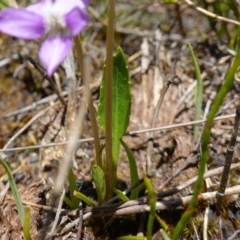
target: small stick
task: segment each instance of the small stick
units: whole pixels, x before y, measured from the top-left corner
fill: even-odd
[[[143,130],[139,130],[128,132],[124,135],[126,136],[146,133],[148,132],[161,131],[173,129],[183,127],[193,126],[196,125],[200,125],[205,122],[207,121],[205,120],[195,120],[197,121],[193,121],[184,123],[170,125],[161,127],[145,129]],[[43,148],[55,146],[65,145],[69,143],[69,141],[63,141],[61,142],[53,143],[38,145],[22,147],[11,148],[5,149],[0,149],[0,152],[5,152],[16,151],[34,149]],[[225,119],[234,118],[235,116],[235,114],[228,114],[230,115],[220,116],[215,118],[214,121],[217,121]],[[90,142],[94,140],[93,138],[87,138],[85,139],[80,139],[79,138],[78,143]],[[103,135],[100,139],[105,139]],[[236,138],[238,139],[236,140],[240,142],[240,138]]]
[[[140,205],[129,206],[125,208],[119,208],[117,207],[110,209],[108,205],[100,207],[88,208],[86,209],[91,211],[87,212],[83,217],[84,220],[91,216],[100,216],[98,217],[107,216],[113,216],[126,215],[140,213],[149,212],[150,208],[149,204],[138,204]],[[186,206],[191,201],[192,197],[193,196],[185,196],[187,197],[175,198],[177,199],[172,199],[165,201],[157,201],[156,204],[156,210],[163,210],[171,208],[182,207]],[[215,198],[217,193],[215,190],[214,192],[210,192],[202,193],[198,196],[198,201],[206,201]],[[227,196],[228,195],[239,194],[240,192],[240,186],[238,185],[226,189],[225,193],[223,193]],[[73,226],[77,225],[79,219],[76,219],[64,227],[61,232],[61,235],[70,230]]]
[[[50,235],[54,233],[56,229],[59,219],[60,215],[62,211],[62,207],[65,194],[65,189],[63,189],[62,195],[61,195],[58,206],[57,211],[53,225],[50,233],[49,233]]]
[[[81,202],[80,200],[79,205],[79,219],[78,230],[76,240],[80,240],[81,238],[82,231],[83,217],[82,200]]]
[[[36,69],[43,77],[44,78],[48,80],[55,93],[56,93],[59,99],[63,105],[64,106],[66,107],[67,106],[62,96],[61,95],[61,94],[56,86],[56,85],[52,78],[48,76],[45,70],[43,70],[41,66],[34,60],[29,56],[26,57],[26,58]]]
[[[193,2],[189,0],[185,0],[185,1],[188,5],[192,6],[198,11],[208,16],[221,21],[229,23],[232,23],[239,26],[240,24],[240,22],[232,19],[227,18],[220,16],[217,15],[211,12],[207,11],[207,10],[200,7],[197,7]]]
[[[177,75],[173,75],[172,77],[165,82],[162,89],[161,88],[160,96],[158,100],[157,105],[154,111],[154,115],[152,121],[151,128],[154,128],[156,124],[156,123],[159,113],[164,97],[170,85],[173,83],[174,79],[178,77]],[[147,172],[151,170],[152,166],[152,161],[151,159],[153,147],[153,133],[152,131],[149,135],[149,141],[147,147],[147,159],[146,166]],[[175,59],[173,66],[172,72],[175,73],[176,64],[176,60]]]
[[[233,155],[234,153],[237,135],[238,135],[238,131],[240,119],[240,108],[239,106],[236,110],[236,115],[233,128],[231,137],[227,150],[226,156],[225,163],[221,180],[219,189],[217,195],[217,206],[218,210],[221,210],[223,198],[227,183],[230,169]]]

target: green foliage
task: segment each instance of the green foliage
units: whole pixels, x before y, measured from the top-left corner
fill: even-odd
[[[23,227],[23,231],[25,239],[26,240],[31,240],[30,229],[30,222],[31,218],[30,211],[31,210],[30,206],[26,206],[25,209],[25,215]]]
[[[82,193],[77,191],[75,191],[73,192],[74,196],[83,201],[89,206],[92,206],[93,207],[97,205],[88,197]]]
[[[10,169],[6,163],[3,159],[0,159],[0,163],[4,168],[8,176],[8,178],[10,185],[11,190],[15,201],[19,217],[22,225],[24,229],[24,236],[26,240],[31,240],[30,231],[30,220],[29,213],[28,212],[25,220],[25,213],[20,196],[12,174]],[[26,211],[31,211],[29,210],[28,210]]]
[[[146,237],[138,236],[124,236],[116,238],[116,240],[147,240],[147,238]]]
[[[127,154],[129,163],[130,169],[131,185],[133,185],[139,181],[138,173],[137,168],[136,162],[134,157],[133,154],[130,149],[125,142],[121,139],[120,138],[121,143],[125,150]],[[134,188],[131,193],[130,199],[133,200],[133,199],[137,199],[139,190],[139,188]]]
[[[106,187],[105,176],[104,172],[99,166],[95,165],[93,165],[92,168],[92,172],[93,180],[96,186],[96,189],[99,203],[103,202],[104,198],[105,200],[106,192]]]
[[[8,1],[6,0],[0,0],[0,9],[2,9],[8,7]]]
[[[163,239],[166,240],[170,240],[170,238],[167,234],[163,229],[160,229],[160,234],[161,234]]]
[[[207,118],[202,137],[201,147],[202,149],[202,154],[199,166],[198,178],[195,185],[193,196],[189,205],[185,211],[173,232],[172,240],[177,240],[183,229],[185,225],[193,214],[197,202],[197,198],[201,190],[205,168],[206,163],[208,158],[208,144],[210,139],[210,135],[212,126],[215,116],[222,104],[224,99],[228,93],[231,89],[234,81],[234,77],[236,72],[240,65],[240,35],[238,34],[236,55],[229,67],[225,77],[225,81],[218,92],[214,100]]]
[[[125,203],[125,202],[129,201],[129,198],[124,194],[123,193],[123,192],[115,188],[113,189],[116,194],[118,195],[119,199],[121,199],[121,201]]]
[[[150,240],[152,239],[152,231],[155,217],[156,207],[156,197],[153,186],[150,179],[147,177],[145,177],[144,180],[145,185],[147,190],[148,190],[148,194],[150,209],[149,217],[147,227],[147,239]]]
[[[69,189],[70,193],[71,200],[72,204],[71,205],[71,209],[77,209],[79,205],[79,200],[75,197],[73,193],[75,192],[73,191],[77,191],[77,188],[76,183],[72,169],[70,167],[68,174]]]
[[[201,77],[201,73],[196,56],[195,56],[194,52],[190,43],[188,43],[188,45],[192,59],[195,70],[196,80],[197,78],[197,84],[195,94],[195,120],[199,120],[201,117],[202,109],[203,89],[203,85]],[[200,130],[199,126],[194,126],[194,141],[197,141],[199,136]]]
[[[120,140],[126,131],[129,121],[130,110],[131,102],[130,88],[129,79],[129,72],[126,60],[122,50],[119,46],[117,52],[113,57],[113,71],[112,94],[112,126],[107,126],[112,128],[112,151],[113,173],[113,179],[109,180],[115,183],[116,179],[116,174],[120,145]],[[102,84],[100,90],[100,102],[98,108],[99,123],[104,132],[106,132],[105,126],[106,120],[106,110],[108,106],[106,104],[106,65],[103,71]]]

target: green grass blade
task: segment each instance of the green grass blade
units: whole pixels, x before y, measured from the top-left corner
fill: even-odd
[[[68,197],[64,196],[63,199],[64,202],[72,209],[77,209],[75,208],[74,207],[74,206],[72,202]],[[61,196],[61,194],[58,195]]]
[[[138,236],[124,236],[116,238],[116,240],[147,240],[147,238],[146,237]]]
[[[192,59],[195,70],[195,74],[197,82],[196,90],[195,95],[195,120],[199,120],[201,117],[202,111],[202,107],[203,89],[203,85],[202,81],[201,74],[198,62],[191,45],[189,42],[188,45]],[[194,126],[194,141],[197,141],[199,136],[200,131],[200,127],[198,126]]]
[[[170,238],[167,234],[163,229],[160,229],[160,233],[163,239],[166,240],[172,240]]]
[[[113,170],[114,171],[113,176],[116,178],[116,171],[117,165],[120,146],[120,140],[124,133],[125,133],[129,123],[130,110],[131,102],[130,88],[129,77],[129,72],[126,60],[122,50],[119,46],[117,52],[113,57],[113,71],[112,94],[112,148]],[[99,123],[104,132],[106,131],[105,126],[105,115],[107,107],[105,103],[106,99],[105,93],[106,83],[106,69],[104,66],[104,69],[102,81],[102,85],[100,91],[100,102],[98,108]],[[115,181],[117,179],[112,179]]]
[[[3,166],[8,176],[8,180],[9,180],[11,190],[17,207],[17,209],[20,219],[22,226],[24,225],[25,213],[20,196],[12,174],[11,171],[8,166],[4,160],[0,159],[0,162]]]
[[[85,202],[88,206],[92,206],[93,207],[97,205],[88,197],[82,193],[77,191],[74,191],[74,196],[80,199]]]
[[[31,240],[30,229],[30,222],[31,218],[30,211],[31,210],[30,206],[26,206],[25,211],[25,215],[23,229],[24,236],[25,240]]]
[[[208,157],[208,145],[210,138],[211,129],[214,121],[214,118],[222,104],[224,99],[228,93],[231,89],[234,81],[234,76],[237,70],[240,65],[240,31],[238,34],[236,55],[229,67],[225,77],[225,81],[218,92],[214,100],[209,113],[207,119],[203,132],[201,144],[202,151],[202,155],[200,161],[198,178],[196,182],[193,194],[191,201],[174,230],[172,237],[172,240],[177,240],[183,229],[186,224],[192,215],[196,206],[197,198],[200,192],[202,186],[205,167]]]
[[[72,169],[70,168],[68,173],[68,177],[69,187],[70,194],[72,205],[71,209],[77,209],[79,206],[79,200],[75,197],[73,193],[78,190],[76,184],[76,183]]]
[[[0,0],[0,9],[2,9],[8,7],[8,4],[7,0]]]
[[[137,168],[136,162],[132,152],[125,142],[121,139],[120,138],[121,143],[125,150],[127,154],[129,163],[130,169],[131,185],[133,186],[135,183],[139,181],[138,173]],[[137,199],[138,197],[139,188],[136,188],[132,190],[131,194],[130,199]]]
[[[147,239],[150,240],[152,239],[152,233],[155,216],[156,208],[156,197],[153,186],[150,179],[146,177],[145,176],[144,181],[145,185],[147,190],[148,190],[148,194],[149,200],[150,210],[148,222],[147,227]]]
[[[102,203],[105,198],[106,194],[106,188],[105,175],[103,171],[99,166],[95,165],[93,165],[92,168],[92,174],[93,180],[96,186],[97,196],[98,194],[98,199],[99,203]]]
[[[118,196],[122,201],[124,203],[128,201],[129,201],[129,199],[126,195],[122,193],[123,192],[115,188],[113,190]]]

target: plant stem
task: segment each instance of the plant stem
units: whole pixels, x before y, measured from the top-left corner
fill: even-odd
[[[106,116],[105,129],[106,139],[105,143],[106,157],[106,169],[105,173],[106,181],[106,200],[110,199],[112,195],[112,191],[113,185],[115,181],[115,174],[112,170],[116,171],[113,168],[112,155],[112,88],[113,66],[113,56],[114,38],[114,34],[115,12],[115,0],[109,0],[108,17],[107,38],[106,61]]]
[[[102,167],[102,162],[101,153],[100,140],[98,131],[98,127],[96,119],[95,109],[94,109],[92,96],[89,85],[89,75],[85,68],[84,67],[84,56],[81,43],[79,38],[78,36],[74,38],[75,47],[76,47],[78,61],[79,63],[80,69],[82,73],[83,82],[85,89],[88,93],[89,98],[88,101],[88,106],[92,128],[94,141],[95,152],[96,158],[96,163],[101,169]]]
[[[219,211],[221,210],[222,202],[227,183],[231,165],[232,159],[234,153],[237,135],[238,135],[238,131],[240,119],[240,108],[239,106],[236,110],[236,115],[235,119],[231,137],[227,150],[224,168],[222,175],[222,176],[219,189],[217,195],[217,205],[216,205]]]

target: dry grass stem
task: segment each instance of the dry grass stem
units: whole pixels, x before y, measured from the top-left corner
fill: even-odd
[[[207,16],[211,17],[224,22],[231,23],[236,25],[240,25],[240,22],[232,19],[227,18],[220,16],[217,15],[211,12],[207,11],[207,10],[200,7],[197,7],[193,2],[189,0],[185,0],[185,1],[188,5],[192,6],[198,11],[202,13]]]

